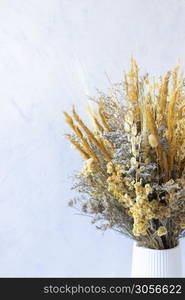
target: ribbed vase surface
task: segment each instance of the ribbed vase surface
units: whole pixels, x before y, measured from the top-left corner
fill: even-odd
[[[159,250],[150,249],[142,247],[137,246],[137,242],[134,242],[133,251],[132,268],[131,273],[131,277],[158,278],[167,278],[182,277],[182,266],[181,253],[180,244],[176,247],[171,249]]]

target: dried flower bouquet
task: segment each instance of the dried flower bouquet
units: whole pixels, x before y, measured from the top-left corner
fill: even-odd
[[[148,248],[159,249],[166,249],[175,247],[178,243],[178,239],[185,236],[185,92],[183,78],[178,66],[156,81],[150,79],[149,75],[140,76],[137,64],[132,57],[130,71],[125,74],[123,82],[112,86],[108,96],[100,92],[95,100],[97,107],[97,111],[91,110],[91,115],[93,122],[93,129],[89,129],[81,119],[73,107],[72,115],[64,113],[66,120],[73,132],[66,136],[83,157],[85,161],[82,170],[76,177],[75,187],[83,196],[70,201],[70,204],[82,209],[84,213],[92,216],[92,222],[97,224],[97,228],[102,229],[112,228],[136,240],[138,244]]]

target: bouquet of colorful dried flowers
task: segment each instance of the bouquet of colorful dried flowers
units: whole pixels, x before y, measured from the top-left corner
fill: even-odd
[[[175,247],[178,243],[179,238],[185,236],[185,93],[183,75],[179,70],[179,65],[156,81],[150,79],[149,75],[140,76],[137,64],[132,57],[130,72],[125,73],[123,82],[111,86],[109,95],[99,92],[98,97],[94,99],[98,110],[91,109],[91,115],[93,122],[93,129],[88,129],[73,107],[72,116],[64,112],[66,120],[74,133],[66,135],[75,148],[79,151],[85,161],[82,170],[76,177],[75,189],[82,194],[82,198],[70,200],[70,205],[74,205],[85,213],[92,216],[92,223],[97,223],[97,228],[102,229],[112,228],[134,239],[142,246],[155,249],[166,249]]]

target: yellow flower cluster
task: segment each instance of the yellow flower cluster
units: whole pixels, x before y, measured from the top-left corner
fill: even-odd
[[[181,229],[185,229],[185,223],[181,223],[181,225],[180,223]]]
[[[107,172],[108,174],[112,174],[114,171],[114,166],[112,162],[113,161],[109,161],[107,164]]]
[[[148,200],[148,195],[151,190],[151,189],[150,185],[146,184],[144,188],[139,181],[138,182],[134,184],[136,195],[136,201],[134,205],[130,208],[130,212],[133,217],[134,221],[133,232],[135,236],[144,235],[146,235],[149,224],[148,221],[152,219],[153,218],[155,218],[158,210],[158,204],[157,200],[152,200],[150,203]]]
[[[167,230],[166,227],[162,226],[160,226],[157,231],[157,235],[160,237],[166,235],[167,234]]]
[[[147,230],[149,226],[149,221],[152,219],[157,219],[161,220],[165,218],[165,219],[169,217],[171,212],[170,211],[169,207],[167,207],[161,204],[156,200],[148,201],[148,195],[152,190],[151,185],[147,184],[143,187],[140,182],[138,182],[134,184],[136,195],[136,201],[134,205],[130,208],[130,212],[133,217],[134,221],[133,232],[135,236],[143,235],[147,235]]]
[[[92,158],[90,158],[86,160],[84,164],[84,166],[81,172],[80,171],[80,175],[87,177],[87,176],[92,175],[97,172],[97,166],[98,168],[96,161]]]
[[[149,226],[149,220],[156,218],[161,218],[165,215],[167,217],[170,213],[167,208],[159,204],[157,200],[148,201],[148,195],[152,190],[151,186],[147,183],[143,188],[141,182],[132,182],[131,185],[133,185],[135,190],[135,199],[132,199],[125,191],[123,178],[121,176],[121,170],[123,169],[121,166],[115,165],[110,161],[107,165],[107,173],[112,175],[107,178],[108,185],[108,189],[115,197],[118,201],[122,203],[124,207],[129,209],[128,213],[133,217],[134,221],[133,230],[133,234],[136,236],[143,235],[147,235],[147,230]]]
[[[158,219],[162,220],[162,219],[170,216],[170,211],[169,207],[167,207],[161,204],[156,200],[148,201],[148,194],[152,191],[152,187],[147,183],[143,188],[141,182],[137,182],[133,181],[134,182],[129,183],[130,187],[133,186],[134,192],[134,197],[130,198],[132,197],[126,192],[126,183],[121,175],[122,167],[118,165],[114,165],[110,161],[107,165],[107,173],[112,175],[107,178],[108,187],[108,191],[111,192],[118,201],[123,204],[124,208],[128,208],[128,214],[133,217],[134,222],[133,229],[133,234],[136,236],[145,235],[147,234],[147,230],[149,226],[149,221],[152,219]]]
[[[123,167],[118,165],[113,165],[112,161],[107,164],[107,173],[112,175],[107,178],[108,187],[108,191],[112,193],[117,200],[122,203],[125,208],[129,208],[134,204],[134,200],[126,193],[125,194],[125,189],[124,182],[122,177],[121,172],[123,169]]]
[[[178,221],[176,222],[180,224],[179,225],[181,229],[185,229],[185,217],[183,216],[181,217],[180,215],[179,219],[179,223]]]

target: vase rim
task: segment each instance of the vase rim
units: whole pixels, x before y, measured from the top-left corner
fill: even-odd
[[[135,247],[138,247],[136,248],[141,249],[149,251],[168,251],[169,252],[175,249],[178,249],[180,247],[180,243],[178,242],[176,246],[172,248],[162,249],[158,249],[148,248],[143,246],[139,246],[137,245],[137,241],[134,241]]]

